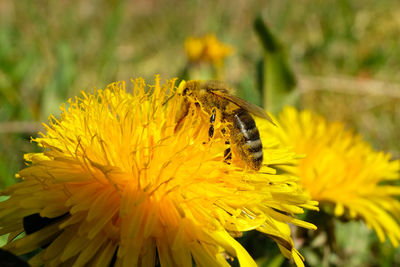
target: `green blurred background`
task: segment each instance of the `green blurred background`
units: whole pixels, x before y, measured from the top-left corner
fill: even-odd
[[[213,33],[223,42],[234,47],[235,53],[227,58],[222,73],[222,78],[239,89],[239,95],[261,105],[257,87],[259,63],[263,56],[263,48],[254,30],[253,24],[256,17],[261,16],[273,34],[278,38],[285,49],[288,61],[297,79],[296,91],[292,94],[301,108],[308,108],[325,116],[330,120],[340,120],[358,132],[377,149],[389,152],[397,159],[400,155],[400,2],[395,0],[374,1],[370,0],[334,0],[216,1],[209,0],[177,1],[146,0],[132,1],[56,1],[0,0],[0,189],[15,182],[14,174],[24,166],[22,154],[39,150],[29,142],[31,136],[41,129],[41,122],[46,122],[49,114],[59,114],[59,105],[82,90],[91,90],[104,87],[113,81],[141,77],[152,83],[155,74],[161,74],[162,78],[178,77],[188,65],[183,45],[186,38]],[[393,249],[389,243],[378,245],[375,235],[369,231],[360,223],[344,224],[337,222],[338,242],[344,254],[339,256],[334,253],[319,255],[303,251],[312,266],[390,266],[400,263],[400,251]],[[253,243],[243,240],[249,246],[256,246],[257,256],[267,262],[265,266],[278,266],[282,259],[274,257],[276,249],[264,240]],[[189,79],[212,78],[208,66],[195,66],[189,74]],[[265,248],[271,249],[274,253],[264,252]]]

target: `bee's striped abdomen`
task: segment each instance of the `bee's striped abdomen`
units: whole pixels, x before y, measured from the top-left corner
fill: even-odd
[[[245,109],[239,109],[234,112],[233,130],[232,134],[238,135],[232,138],[237,141],[238,149],[240,156],[242,160],[246,161],[251,168],[255,170],[259,170],[261,166],[263,159],[262,143],[260,137],[259,132],[257,128],[254,120],[250,114]]]

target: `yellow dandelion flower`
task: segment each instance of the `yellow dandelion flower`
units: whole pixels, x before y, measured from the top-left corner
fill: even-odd
[[[257,266],[243,247],[234,239],[243,232],[255,229],[273,238],[287,257],[293,257],[298,265],[303,265],[302,258],[293,245],[288,223],[310,228],[316,227],[291,216],[309,208],[315,209],[315,205],[290,175],[275,173],[274,164],[290,164],[297,157],[276,144],[266,142],[266,164],[271,165],[262,169],[263,173],[247,172],[237,166],[225,164],[223,154],[225,143],[217,138],[208,141],[208,125],[203,122],[201,111],[193,107],[178,128],[175,117],[182,104],[182,99],[173,95],[176,80],[170,80],[161,85],[157,76],[154,85],[147,86],[142,79],[135,79],[130,93],[124,82],[110,84],[106,89],[71,99],[61,107],[62,113],[60,119],[51,117],[45,133],[32,140],[44,149],[42,153],[32,153],[25,156],[28,166],[17,174],[23,180],[0,193],[8,198],[0,203],[0,235],[8,234],[8,242],[3,248],[19,255],[43,248],[28,261],[33,266],[57,266],[63,264],[69,266],[155,266],[157,261],[162,266],[192,266],[192,260],[199,266],[229,266],[229,260],[237,258],[241,266]],[[40,217],[42,226],[35,228],[35,224],[29,225]]]
[[[360,218],[370,227],[374,229],[382,243],[386,234],[394,246],[398,246],[400,238],[400,202],[394,197],[400,195],[400,187],[381,183],[382,182],[399,180],[400,161],[396,160],[391,161],[391,155],[381,152],[376,152],[358,136],[347,130],[342,123],[329,123],[322,117],[313,114],[309,111],[298,112],[293,108],[285,108],[279,117],[278,123],[281,127],[279,131],[271,127],[270,131],[275,131],[274,135],[285,144],[293,147],[295,152],[307,155],[304,159],[300,161],[299,165],[286,169],[300,177],[302,184],[315,200],[336,205],[334,211],[336,216],[346,215],[353,219]]]
[[[186,53],[189,60],[193,62],[210,62],[216,65],[222,64],[225,58],[233,53],[233,48],[229,45],[223,43],[218,40],[215,35],[209,34],[199,38],[191,37],[187,38],[184,44]]]

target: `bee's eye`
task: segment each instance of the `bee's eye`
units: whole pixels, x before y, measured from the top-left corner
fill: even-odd
[[[182,93],[183,97],[184,96],[188,93],[189,89],[187,88],[185,88]]]

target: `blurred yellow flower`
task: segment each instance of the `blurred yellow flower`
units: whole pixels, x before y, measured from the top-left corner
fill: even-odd
[[[347,130],[342,123],[329,123],[322,117],[313,114],[309,111],[299,112],[293,108],[285,108],[280,115],[277,123],[280,127],[269,127],[266,131],[285,144],[293,147],[295,152],[307,156],[297,165],[285,169],[299,176],[304,187],[311,194],[312,198],[321,202],[321,208],[324,203],[333,203],[335,207],[334,212],[336,216],[346,215],[353,219],[360,218],[369,226],[373,228],[383,243],[386,234],[393,245],[398,246],[400,238],[400,202],[394,197],[400,195],[400,186],[386,184],[381,182],[394,181],[399,181],[400,161],[396,160],[391,161],[391,155],[381,152],[376,152],[358,136]]]
[[[133,89],[128,92],[124,82],[110,84],[106,89],[69,100],[67,105],[63,105],[61,119],[51,117],[45,133],[33,141],[43,148],[43,152],[27,154],[28,167],[17,173],[23,181],[10,187],[0,194],[9,198],[0,203],[0,235],[9,234],[7,243],[3,248],[19,255],[30,252],[42,247],[41,251],[28,261],[33,266],[58,266],[62,264],[70,266],[110,266],[154,266],[158,260],[162,266],[192,266],[192,260],[199,266],[229,266],[228,260],[237,257],[241,266],[257,266],[247,251],[233,238],[241,236],[242,232],[255,229],[264,233],[277,242],[285,256],[292,257],[299,266],[303,265],[302,258],[294,247],[288,223],[314,229],[314,225],[296,219],[291,215],[302,213],[304,208],[316,209],[315,204],[302,190],[293,176],[275,173],[274,164],[284,165],[294,162],[297,155],[287,152],[279,144],[266,142],[266,166],[260,173],[248,172],[232,164],[225,164],[223,155],[225,142],[216,138],[208,142],[208,124],[203,122],[201,112],[193,107],[180,127],[176,128],[175,116],[182,105],[182,99],[173,95],[176,80],[169,80],[160,86],[160,78],[156,76],[155,85],[146,85],[142,79],[133,80]],[[53,220],[46,221],[47,226],[27,231],[27,219],[36,214]],[[18,237],[25,229],[26,235]]]
[[[223,43],[218,40],[215,35],[209,34],[199,38],[192,37],[186,38],[184,45],[187,56],[190,61],[195,62],[210,62],[216,65],[221,65],[226,57],[232,54],[233,50],[232,46]]]

